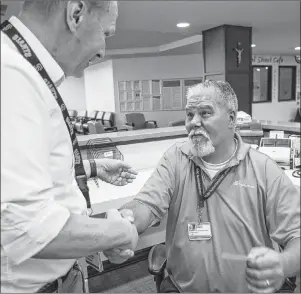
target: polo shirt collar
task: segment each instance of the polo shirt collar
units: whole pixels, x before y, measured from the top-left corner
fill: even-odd
[[[16,28],[21,34],[28,43],[46,70],[49,76],[55,85],[59,85],[65,78],[63,70],[46,49],[31,31],[16,17],[12,16],[9,20]]]

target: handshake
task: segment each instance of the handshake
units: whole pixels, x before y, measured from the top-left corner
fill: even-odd
[[[130,232],[127,237],[124,243],[119,247],[113,248],[103,251],[103,253],[108,259],[111,263],[120,264],[126,261],[130,258],[134,256],[134,251],[137,245],[138,241],[138,233],[136,228],[134,224],[134,216],[132,210],[126,209],[119,211],[115,209],[112,209],[107,211],[107,217],[108,219],[120,221],[120,227],[124,228],[125,231]]]

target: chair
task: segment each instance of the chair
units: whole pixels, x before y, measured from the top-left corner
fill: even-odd
[[[83,121],[83,128],[84,134],[85,134],[89,133],[88,122],[91,121],[95,121],[96,117],[98,113],[98,111],[93,110],[95,111],[90,111],[88,112],[86,118],[84,123]]]
[[[129,127],[131,127],[132,130],[142,129],[157,128],[157,122],[153,120],[149,121],[146,121],[143,113],[127,113],[129,114],[125,114],[125,125]]]
[[[117,128],[114,126],[115,122],[115,114],[112,112],[104,112],[102,120],[104,128],[109,131],[110,130],[116,130],[117,132]]]
[[[103,111],[98,111],[98,112],[95,118],[95,121],[102,121],[102,120],[104,113]]]
[[[95,120],[88,123],[88,129],[89,133],[94,134],[98,134],[106,132],[116,132],[118,127],[114,126],[115,114],[112,112],[110,112],[98,111],[95,117]]]
[[[68,110],[69,118],[70,116],[71,120],[76,118],[78,113],[76,110]]]
[[[68,110],[68,112],[72,125],[75,126],[75,124],[78,112],[75,110]]]
[[[101,122],[93,121],[89,121],[87,122],[88,128],[89,135],[90,134],[98,134],[105,133],[105,130]]]
[[[160,286],[165,277],[165,273],[164,273],[166,265],[167,260],[166,257],[166,249],[164,244],[158,244],[154,246],[153,246],[150,251],[148,257],[148,270],[150,274],[154,276],[154,280],[156,285],[157,292],[160,293]]]
[[[83,124],[85,122],[87,115],[87,111],[85,110],[80,110],[82,111],[78,111],[78,113],[75,124],[75,128],[76,132],[80,134],[84,133]]]

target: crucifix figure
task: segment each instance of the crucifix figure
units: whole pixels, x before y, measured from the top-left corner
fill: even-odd
[[[242,54],[242,52],[245,50],[239,46],[241,46],[241,44],[240,42],[237,43],[237,47],[232,49],[235,50],[237,54],[236,55],[237,62],[237,66],[238,68],[241,62]]]

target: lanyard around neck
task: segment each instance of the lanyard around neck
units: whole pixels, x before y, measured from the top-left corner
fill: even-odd
[[[232,167],[227,168],[218,174],[214,179],[205,192],[203,181],[202,171],[200,167],[195,164],[195,175],[199,200],[199,207],[200,209],[204,208],[204,204],[206,200],[210,198],[218,187],[226,177],[232,169]]]
[[[69,116],[67,108],[62,98],[53,82],[42,64],[36,55],[23,36],[18,31],[9,21],[6,21],[1,24],[1,28],[2,32],[6,34],[14,44],[20,53],[36,70],[40,75],[50,90],[52,94],[57,102],[60,108],[71,139],[73,149],[73,153],[75,162],[75,168],[76,180],[80,189],[82,193],[85,198],[87,204],[87,208],[91,208],[91,205],[89,193],[89,189],[87,183],[87,177],[84,169],[83,162],[80,150],[75,132]]]

